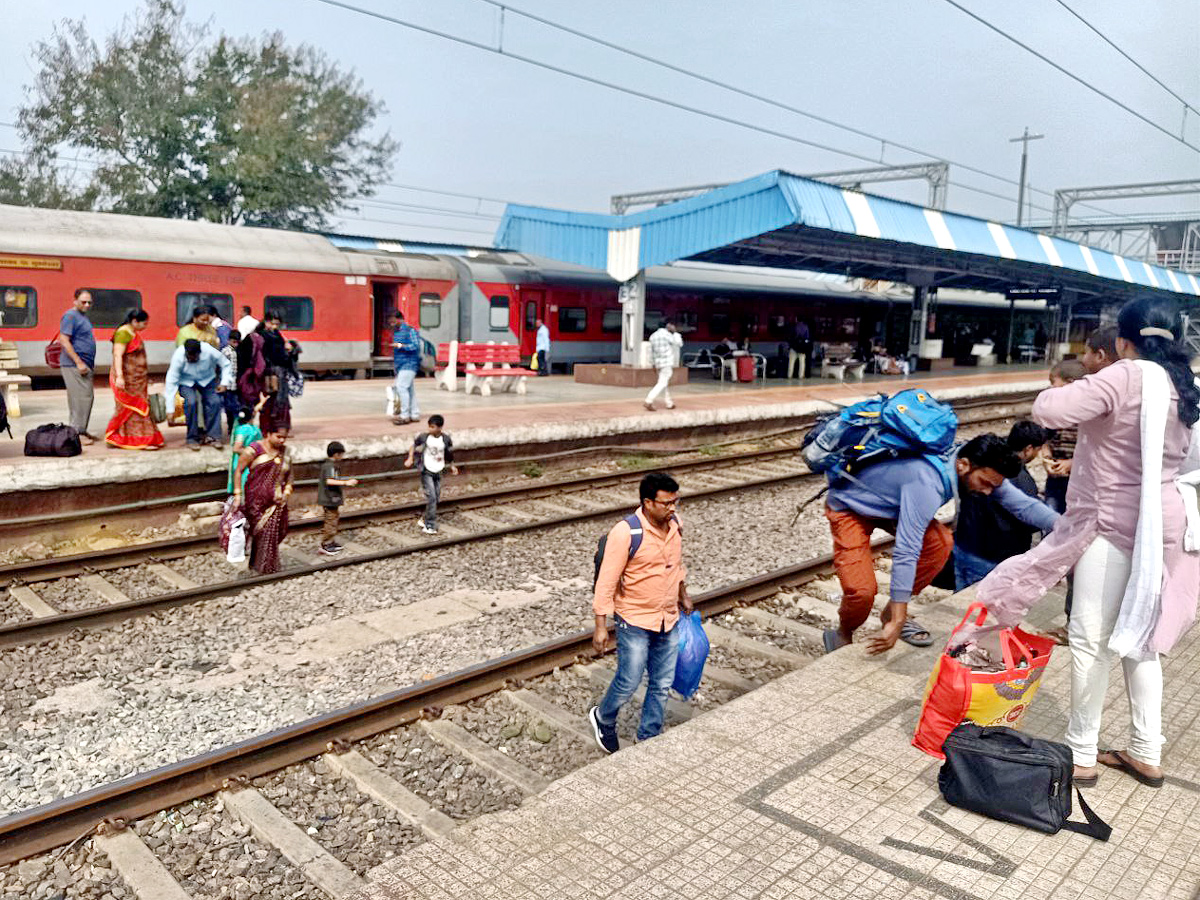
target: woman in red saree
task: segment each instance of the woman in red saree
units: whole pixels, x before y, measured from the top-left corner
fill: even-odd
[[[148,397],[148,370],[146,350],[141,333],[148,325],[148,313],[142,310],[132,310],[113,334],[113,359],[109,379],[117,411],[106,427],[105,437],[108,445],[122,449],[145,450],[158,450],[165,440],[150,416]]]
[[[247,537],[251,544],[250,567],[261,575],[280,571],[279,547],[288,530],[288,513],[287,504],[293,490],[293,474],[290,455],[286,446],[289,431],[285,428],[279,428],[242,451],[233,480],[233,495],[247,519]],[[244,487],[244,506],[242,499],[242,474],[243,470],[249,470]]]

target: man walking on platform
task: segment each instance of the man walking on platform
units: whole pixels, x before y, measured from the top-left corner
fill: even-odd
[[[808,356],[811,350],[811,338],[809,329],[806,323],[797,317],[794,323],[792,331],[789,337],[789,348],[787,378],[791,380],[793,370],[797,370],[797,377],[802,380],[807,377],[807,366]]]
[[[548,327],[542,319],[538,318],[536,322],[536,342],[537,372],[538,376],[546,376],[550,375],[548,359],[550,351],[550,333]]]
[[[61,372],[68,396],[69,424],[79,433],[81,444],[92,445],[96,439],[87,432],[94,400],[94,372],[96,344],[92,325],[86,314],[94,302],[91,293],[85,289],[79,289],[75,291],[73,306],[62,317],[57,341],[62,346]]]
[[[166,377],[164,396],[172,401],[177,391],[183,397],[187,426],[187,446],[194,451],[200,450],[202,442],[212,444],[219,450],[223,448],[221,418],[222,404],[218,394],[233,388],[233,371],[228,359],[212,346],[190,337],[174,351]],[[203,436],[201,432],[201,413],[203,417]]]
[[[686,589],[686,569],[682,560],[681,526],[676,516],[679,485],[670,475],[652,472],[643,478],[639,487],[640,505],[637,511],[612,527],[603,543],[592,605],[595,619],[592,643],[597,653],[603,653],[608,644],[607,615],[614,614],[617,640],[617,670],[600,704],[589,709],[588,717],[598,745],[607,753],[616,752],[620,747],[616,727],[619,710],[633,695],[648,670],[648,682],[636,739],[642,741],[655,736],[662,730],[667,694],[674,677],[678,644],[677,624],[680,610],[691,612],[693,606]]]
[[[399,415],[393,420],[394,424],[401,425],[417,421],[420,415],[415,387],[415,379],[420,367],[421,355],[421,341],[418,330],[407,324],[402,313],[397,311],[391,315],[390,320],[393,331],[393,356],[395,375],[394,389],[400,404]]]
[[[672,400],[669,390],[669,383],[678,362],[683,343],[682,335],[678,334],[674,322],[667,319],[650,337],[651,364],[658,372],[657,382],[644,400],[644,406],[651,411],[655,410],[654,401],[662,393],[667,409],[673,409],[675,405]]]

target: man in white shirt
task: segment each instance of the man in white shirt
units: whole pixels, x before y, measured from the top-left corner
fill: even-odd
[[[536,340],[537,372],[538,376],[549,376],[549,369],[548,358],[550,350],[550,335],[549,328],[542,319],[538,318],[536,322]]]
[[[675,367],[678,363],[683,344],[682,335],[678,333],[674,322],[666,319],[660,328],[653,333],[649,340],[651,352],[651,364],[658,372],[658,380],[645,399],[644,406],[651,411],[655,410],[654,401],[661,394],[664,399],[667,409],[673,409],[675,405],[671,398],[668,386]]]
[[[242,306],[242,317],[237,321],[237,329],[242,338],[245,339],[257,328],[259,321],[252,314],[251,306]]]

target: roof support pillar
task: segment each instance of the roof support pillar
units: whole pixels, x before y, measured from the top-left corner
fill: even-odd
[[[913,287],[913,300],[911,313],[907,356],[910,370],[915,373],[928,326],[931,304],[935,296],[932,273],[922,270],[909,269],[905,278]]]
[[[618,291],[618,298],[621,308],[621,365],[626,366],[638,366],[641,346],[644,336],[644,330],[646,295],[645,270],[643,268],[632,278],[620,284]]]

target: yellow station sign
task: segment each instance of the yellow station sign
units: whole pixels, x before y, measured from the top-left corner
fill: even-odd
[[[44,270],[62,270],[62,261],[58,259],[0,254],[0,267],[9,268]]]

